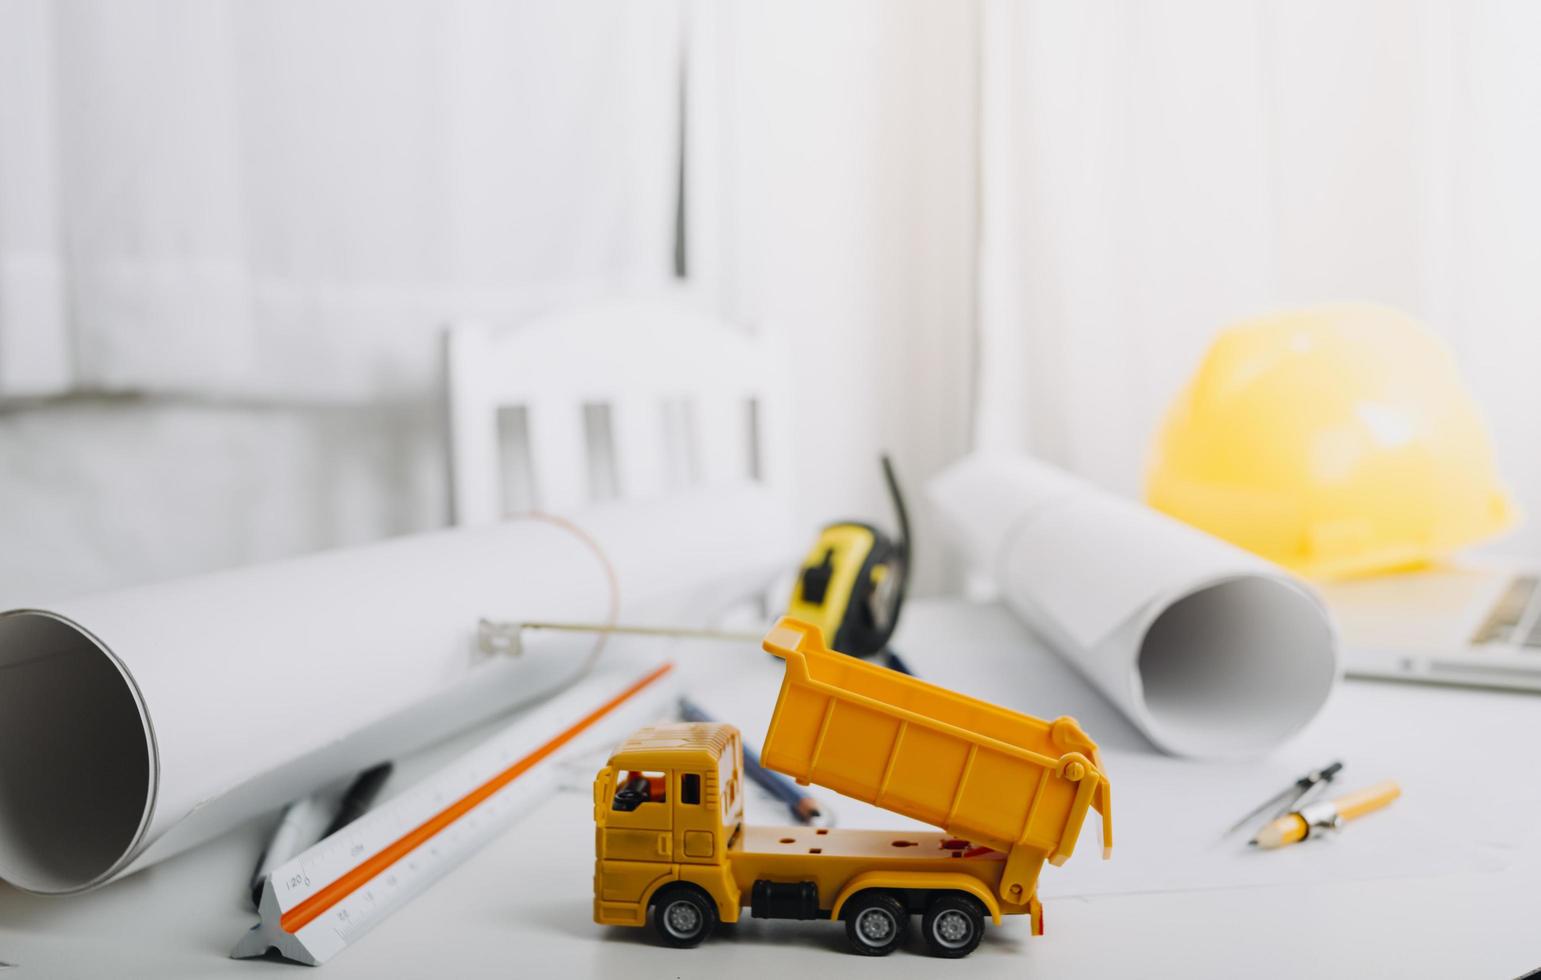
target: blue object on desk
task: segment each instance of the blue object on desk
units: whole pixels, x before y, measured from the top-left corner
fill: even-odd
[[[906,662],[890,647],[884,651],[884,656],[886,661],[886,665],[891,669],[910,676],[915,676],[914,671],[910,669]]]

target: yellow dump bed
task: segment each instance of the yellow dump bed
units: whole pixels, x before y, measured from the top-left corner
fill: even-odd
[[[1062,717],[1050,722],[1008,710],[827,649],[815,626],[784,616],[765,638],[764,649],[786,660],[786,672],[761,756],[764,766],[939,827],[951,834],[1009,852],[1000,890],[1003,900],[1022,903],[1032,896],[1043,860],[1059,865],[1070,856],[1089,808],[1101,814],[1105,857],[1112,845],[1109,787],[1098,760],[1097,747],[1072,718]]]

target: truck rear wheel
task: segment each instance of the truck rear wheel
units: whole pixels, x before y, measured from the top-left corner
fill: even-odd
[[[715,902],[697,886],[682,883],[670,885],[660,889],[653,901],[655,930],[665,944],[678,948],[690,948],[698,945],[716,928],[718,917]]]
[[[944,892],[934,896],[922,918],[923,937],[932,955],[948,958],[960,958],[966,956],[978,946],[984,930],[984,909],[976,898],[957,892]]]
[[[869,890],[858,893],[847,902],[843,911],[849,943],[855,952],[870,956],[888,955],[903,942],[909,927],[909,913],[901,902],[892,895],[881,891]]]

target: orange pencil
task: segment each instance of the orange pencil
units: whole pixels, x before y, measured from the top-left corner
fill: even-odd
[[[1248,844],[1264,848],[1278,848],[1318,835],[1328,830],[1340,829],[1347,822],[1388,805],[1400,795],[1401,791],[1397,783],[1388,780],[1334,799],[1314,802],[1269,823]]]

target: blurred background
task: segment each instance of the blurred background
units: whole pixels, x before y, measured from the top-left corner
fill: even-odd
[[[895,0],[888,2],[283,2],[0,2],[0,606],[192,573],[447,524],[441,329],[464,317],[508,325],[570,303],[680,291],[744,331],[780,334],[790,347],[794,501],[804,521],[888,513],[874,457],[887,448],[912,486],[972,448],[1024,448],[1119,492],[1137,494],[1159,417],[1218,329],[1243,316],[1340,299],[1387,303],[1424,321],[1452,347],[1492,426],[1502,468],[1524,510],[1541,513],[1541,341],[1534,296],[1541,255],[1540,5],[1518,2],[1188,0],[1164,4]],[[948,589],[957,574],[919,523],[920,591]],[[1534,526],[1503,542],[1506,551],[1541,551]]]

